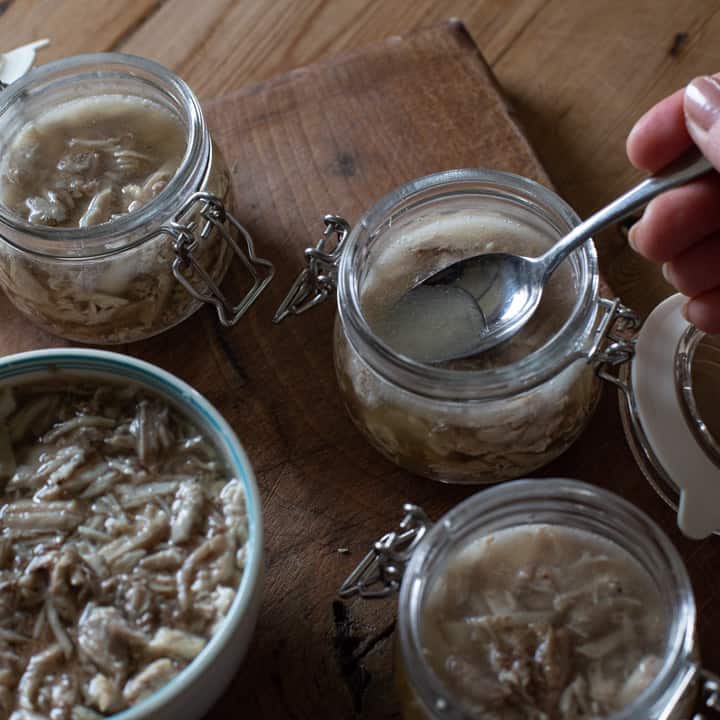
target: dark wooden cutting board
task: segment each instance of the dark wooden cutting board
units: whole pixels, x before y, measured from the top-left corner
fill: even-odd
[[[396,600],[339,602],[335,590],[373,540],[397,524],[404,501],[416,502],[435,518],[475,490],[432,483],[395,468],[369,447],[347,418],[338,395],[332,364],[331,334],[335,313],[333,302],[273,327],[271,316],[301,267],[304,247],[315,244],[322,230],[322,214],[336,212],[353,222],[385,193],[416,176],[457,167],[493,167],[549,182],[475,44],[459,22],[451,23],[412,35],[392,38],[365,51],[306,68],[205,104],[209,123],[232,171],[236,213],[254,236],[259,254],[274,261],[278,272],[268,291],[235,329],[223,330],[207,308],[179,327],[151,340],[116,349],[161,365],[198,388],[228,419],[246,447],[257,474],[263,499],[266,532],[267,572],[264,607],[249,655],[233,684],[209,716],[277,719],[398,718],[400,712],[392,693],[391,658]],[[701,607],[701,637],[710,666],[720,667],[720,651],[712,625],[720,618],[713,602],[720,576],[706,570],[718,560],[712,542],[689,543],[674,530],[674,515],[647,485],[624,442],[613,392],[608,390],[588,430],[567,454],[537,475],[574,477],[608,487],[635,501],[667,529],[688,562]],[[29,326],[3,297],[0,301],[0,353],[66,344]],[[230,291],[242,278],[235,267],[224,285]]]

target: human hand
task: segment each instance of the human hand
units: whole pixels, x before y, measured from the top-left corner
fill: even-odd
[[[632,247],[643,256],[662,265],[665,279],[689,298],[684,310],[686,318],[700,329],[710,333],[720,333],[720,175],[712,173],[681,187],[669,191],[652,200],[648,205],[641,220],[631,228],[629,239]],[[720,76],[695,78],[687,87],[662,100],[637,121],[627,138],[627,154],[634,166],[654,173],[669,163],[695,143],[716,169],[720,171]]]

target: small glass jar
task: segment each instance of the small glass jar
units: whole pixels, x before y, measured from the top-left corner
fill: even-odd
[[[701,538],[720,531],[720,350],[717,337],[707,336],[695,328],[683,317],[682,308],[687,299],[680,295],[674,295],[659,304],[651,313],[638,332],[613,333],[613,348],[626,351],[628,361],[618,365],[600,367],[600,377],[618,386],[621,418],[628,443],[640,469],[657,492],[670,506],[678,510],[678,524],[687,536]]]
[[[396,352],[374,333],[366,317],[363,301],[366,280],[405,240],[405,231],[443,219],[461,218],[466,213],[504,218],[542,238],[547,248],[579,222],[577,215],[556,194],[541,185],[515,175],[487,170],[453,170],[414,180],[384,197],[360,219],[344,242],[338,273],[338,313],[335,334],[335,365],[342,396],[355,424],[381,453],[402,467],[435,480],[462,483],[490,483],[524,475],[558,457],[578,437],[595,409],[600,385],[586,357],[596,323],[598,292],[598,272],[594,245],[589,241],[568,260],[570,282],[565,289],[571,300],[568,314],[541,347],[528,351],[514,349],[515,338],[507,342],[512,358],[499,366],[476,369],[439,367],[422,364]],[[397,253],[392,261],[402,266],[402,253]]]
[[[542,480],[518,480],[478,493],[458,505],[436,523],[431,525],[418,508],[406,506],[407,513],[399,532],[385,535],[340,590],[344,598],[356,593],[369,597],[386,595],[400,587],[394,673],[405,720],[469,720],[475,716],[468,701],[451,691],[429,664],[424,624],[428,599],[434,586],[460,552],[479,540],[486,541],[499,532],[536,525],[581,532],[612,544],[645,572],[669,619],[663,641],[662,661],[649,683],[630,703],[611,716],[612,720],[639,718],[671,720],[690,718],[702,677],[713,682],[717,678],[699,669],[696,630],[696,605],[687,573],[679,555],[664,533],[644,514],[628,502],[604,490],[572,480],[550,479]]]
[[[222,324],[230,325],[237,321],[273,276],[271,263],[255,257],[251,237],[225,208],[230,194],[229,174],[222,157],[211,137],[197,98],[185,82],[164,67],[150,60],[117,53],[72,56],[38,68],[0,92],[0,143],[5,149],[22,126],[63,102],[107,95],[119,95],[152,102],[179,120],[186,134],[186,149],[179,168],[160,194],[139,209],[98,225],[80,228],[51,227],[32,224],[0,205],[0,283],[13,304],[34,323],[52,333],[76,341],[100,344],[124,343],[152,336],[183,321],[207,301],[216,307]],[[252,275],[253,286],[237,306],[230,303],[218,287],[235,255]]]

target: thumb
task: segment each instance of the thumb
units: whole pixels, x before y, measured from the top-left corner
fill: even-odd
[[[687,129],[694,142],[716,169],[720,171],[720,80],[711,76],[702,76],[694,79],[686,88],[684,98],[684,110]]]

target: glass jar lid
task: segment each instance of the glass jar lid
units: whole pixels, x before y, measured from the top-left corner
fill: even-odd
[[[626,433],[632,449],[643,470],[663,498],[678,509],[678,526],[688,537],[701,538],[720,530],[720,456],[718,403],[712,400],[720,395],[720,346],[718,342],[700,332],[683,317],[682,310],[686,298],[678,294],[669,298],[656,307],[644,323],[635,340],[634,358],[624,374],[625,403],[623,417]]]

